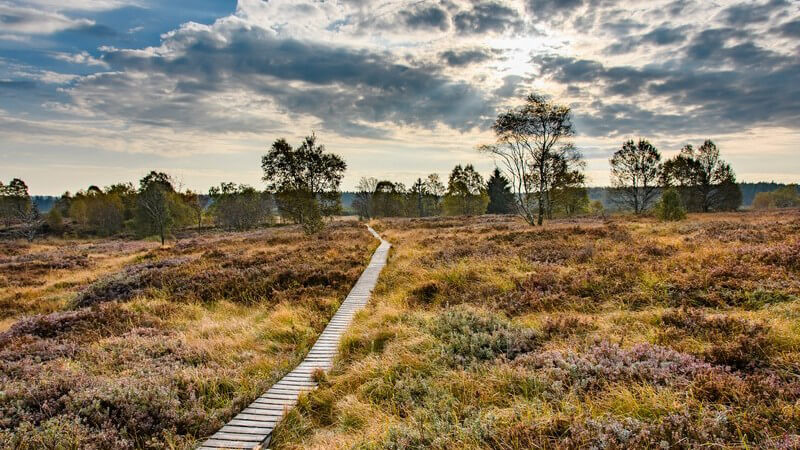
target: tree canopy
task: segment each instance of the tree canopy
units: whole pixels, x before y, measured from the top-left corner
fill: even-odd
[[[545,216],[552,215],[556,190],[579,186],[583,184],[582,170],[584,166],[581,154],[570,140],[575,133],[571,118],[571,111],[568,106],[560,105],[539,94],[527,95],[523,105],[499,114],[493,126],[496,137],[495,144],[480,146],[479,150],[492,154],[502,163],[505,172],[511,181],[517,212],[531,225],[541,225]]]
[[[682,198],[684,205],[691,211],[707,212],[712,211],[729,211],[738,209],[741,205],[742,199],[742,194],[736,182],[735,174],[730,165],[721,159],[717,146],[710,140],[706,140],[697,150],[690,145],[685,146],[678,155],[664,163],[662,175],[662,186],[667,187],[676,187]]]
[[[339,188],[347,164],[337,155],[325,152],[325,147],[317,143],[317,136],[312,133],[295,149],[283,138],[275,141],[267,154],[262,157],[263,180],[267,182],[268,190],[274,194],[279,210],[283,216],[302,225],[307,232],[312,233],[321,229],[324,225],[323,218],[337,214],[341,209]]]
[[[641,139],[636,142],[629,140],[624,143],[620,149],[616,151],[610,161],[611,169],[611,183],[615,189],[613,198],[616,203],[624,208],[633,210],[634,214],[640,214],[651,206],[657,196],[662,169],[660,152],[647,139]]]

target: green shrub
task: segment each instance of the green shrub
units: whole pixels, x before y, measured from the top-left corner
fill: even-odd
[[[678,221],[686,218],[686,210],[683,204],[679,192],[673,188],[671,188],[664,191],[661,199],[655,208],[656,216],[662,220],[667,221]]]
[[[515,326],[507,320],[496,315],[485,313],[467,307],[457,307],[447,311],[437,318],[431,326],[431,333],[443,342],[442,352],[446,360],[454,366],[466,366],[490,360],[503,356],[511,360],[522,354],[528,353],[540,345],[541,337],[533,330]]]

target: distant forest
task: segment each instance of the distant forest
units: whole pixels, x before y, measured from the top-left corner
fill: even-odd
[[[755,195],[760,192],[771,192],[788,185],[782,183],[768,182],[760,182],[756,183],[738,183],[742,193],[742,207],[747,208],[752,206]],[[587,187],[588,193],[590,201],[600,201],[606,210],[613,211],[618,209],[618,205],[614,203],[611,199],[610,193],[612,189],[608,187]],[[353,211],[352,204],[355,197],[356,193],[352,192],[343,192],[341,199],[343,208],[347,211]]]
[[[760,182],[756,183],[738,183],[742,193],[742,206],[746,208],[751,207],[756,194],[760,192],[771,192],[787,185],[782,183],[768,182]],[[600,201],[606,210],[616,210],[618,206],[611,201],[609,194],[611,188],[605,187],[587,187],[590,201]],[[59,197],[55,196],[32,196],[32,200],[42,213],[47,213],[53,206],[55,202]],[[341,195],[342,206],[347,213],[353,213],[352,204],[356,194],[355,192],[343,192]]]

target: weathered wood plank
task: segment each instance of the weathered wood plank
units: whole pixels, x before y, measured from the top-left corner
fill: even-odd
[[[199,447],[200,450],[239,449],[245,448],[256,450],[267,448],[271,439],[271,434],[277,424],[285,414],[297,401],[297,397],[303,392],[307,392],[316,388],[317,384],[311,377],[316,370],[329,370],[337,353],[342,336],[354,319],[356,313],[368,303],[382,269],[386,264],[390,244],[379,236],[372,228],[368,227],[369,232],[382,242],[372,255],[369,263],[302,362],[230,421]]]

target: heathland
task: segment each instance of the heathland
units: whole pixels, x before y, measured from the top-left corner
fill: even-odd
[[[363,225],[352,222],[331,223],[325,230],[309,238],[297,225],[243,232],[185,232],[177,243],[162,247],[153,242],[112,239],[47,238],[32,242],[2,241],[0,265],[0,448],[29,449],[191,448],[212,433],[299,362],[363,270],[377,243]]]
[[[343,339],[336,364],[319,389],[303,397],[278,428],[273,448],[439,448],[502,448],[798,448],[800,415],[800,210],[778,212],[694,214],[682,222],[659,222],[643,217],[620,216],[603,219],[556,220],[535,229],[508,215],[467,218],[387,219],[372,222],[395,247],[372,300]]]

